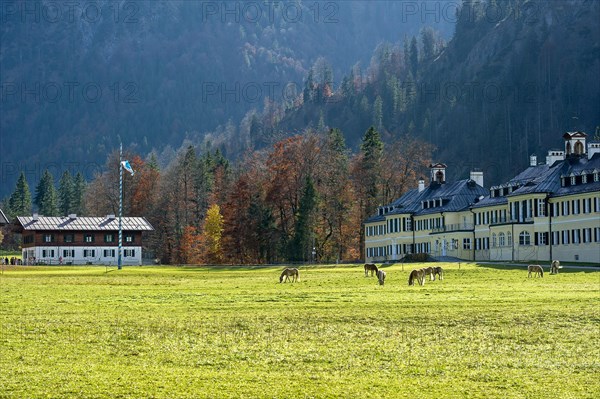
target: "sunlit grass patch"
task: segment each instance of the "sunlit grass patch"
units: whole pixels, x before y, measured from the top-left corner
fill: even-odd
[[[483,397],[547,398],[550,391],[554,397],[593,398],[600,390],[598,334],[600,273],[564,270],[558,275],[532,279],[523,268],[504,269],[463,263],[442,265],[446,271],[443,281],[426,281],[425,286],[407,286],[409,271],[421,265],[398,264],[384,267],[389,276],[382,288],[374,277],[365,277],[362,266],[300,267],[300,282],[279,284],[280,267],[227,268],[127,267],[120,271],[97,267],[23,267],[6,270],[0,280],[0,397],[65,397],[214,398],[383,397],[430,398]]]

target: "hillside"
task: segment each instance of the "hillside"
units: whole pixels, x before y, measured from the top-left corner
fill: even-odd
[[[31,184],[35,184],[46,167],[54,168],[56,176],[65,168],[83,171],[90,180],[122,138],[126,147],[144,155],[153,149],[160,152],[168,145],[178,147],[186,137],[200,141],[206,132],[214,132],[219,126],[238,125],[248,111],[261,108],[272,99],[279,100],[287,90],[299,91],[308,70],[316,63],[329,65],[335,79],[357,62],[368,63],[372,50],[379,42],[397,40],[405,35],[416,35],[424,24],[419,15],[406,15],[400,20],[403,4],[392,1],[380,1],[375,8],[364,2],[279,2],[275,5],[265,2],[210,2],[172,1],[140,2],[103,0],[73,3],[16,1],[2,8],[0,67],[2,83],[0,142],[4,166],[0,197],[12,191],[20,169],[26,170]],[[452,21],[440,21],[436,28],[449,37],[453,28]],[[227,148],[234,155],[237,147]],[[238,149],[248,143],[238,142]]]
[[[308,103],[287,112],[279,126],[280,130],[287,131],[307,125],[318,126],[323,124],[342,128],[350,145],[356,146],[365,130],[372,124],[376,125],[386,138],[407,132],[429,141],[437,146],[436,158],[448,164],[450,176],[463,178],[472,167],[484,168],[487,184],[497,183],[513,175],[527,164],[529,155],[535,153],[543,157],[549,148],[562,146],[559,132],[577,129],[593,134],[600,121],[600,28],[596,21],[600,18],[600,3],[581,0],[543,2],[519,1],[491,2],[466,2],[460,12],[454,36],[445,48],[436,48],[433,57],[422,41],[414,49],[403,42],[380,47],[374,56],[376,64],[358,78],[354,72],[346,76],[347,85],[319,103]]]

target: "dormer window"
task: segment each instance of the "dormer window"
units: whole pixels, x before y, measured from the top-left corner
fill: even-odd
[[[571,176],[571,185],[574,185],[572,186],[576,185],[576,176]]]
[[[587,174],[582,174],[582,182],[583,184],[587,183]]]
[[[600,173],[596,172],[598,173],[594,173],[594,182],[596,182],[600,181]]]

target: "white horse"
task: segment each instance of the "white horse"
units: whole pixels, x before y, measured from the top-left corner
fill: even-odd
[[[556,260],[553,260],[551,264],[551,274],[558,274],[560,268],[561,270],[562,266],[560,266],[560,261]]]

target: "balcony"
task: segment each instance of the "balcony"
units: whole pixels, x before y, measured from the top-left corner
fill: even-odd
[[[490,222],[490,226],[509,224],[530,224],[534,222],[533,217],[527,217],[520,220],[512,218],[498,218],[497,220],[493,221]]]
[[[470,223],[460,223],[456,224],[451,224],[436,228],[432,229],[431,233],[434,234],[445,233],[459,231],[473,231],[474,229],[474,225]]]

